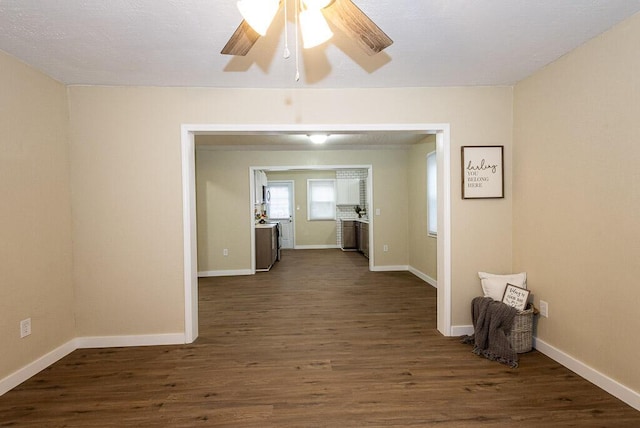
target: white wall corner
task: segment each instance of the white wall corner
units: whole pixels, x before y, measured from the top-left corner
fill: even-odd
[[[640,411],[640,393],[631,389],[615,380],[603,374],[566,353],[558,349],[538,338],[533,337],[533,345],[535,349],[559,363],[580,376],[624,402],[635,409]]]
[[[411,266],[410,267],[409,265],[408,270],[413,274],[435,288],[437,288],[437,281],[433,278],[426,274]]]
[[[46,354],[6,377],[0,380],[0,396],[4,394],[58,361],[77,349],[76,343],[76,339],[73,339]]]

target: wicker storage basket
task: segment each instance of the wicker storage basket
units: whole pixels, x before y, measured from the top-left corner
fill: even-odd
[[[513,350],[517,353],[524,353],[532,350],[533,319],[534,317],[534,307],[530,304],[527,309],[518,312],[514,319],[511,331],[507,336]]]

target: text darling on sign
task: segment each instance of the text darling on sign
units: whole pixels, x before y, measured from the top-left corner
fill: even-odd
[[[503,146],[462,146],[462,181],[463,198],[503,198]]]
[[[479,176],[479,172],[490,170],[491,173],[495,174],[497,172],[498,164],[491,164],[487,163],[485,159],[482,159],[479,165],[474,165],[472,161],[469,161],[466,168],[467,170],[467,187],[482,187],[483,182],[488,182],[491,178],[487,176]]]

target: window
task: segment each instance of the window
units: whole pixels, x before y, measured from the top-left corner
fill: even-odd
[[[437,236],[437,161],[436,152],[434,151],[427,154],[427,213],[428,235],[431,236]]]
[[[336,220],[336,191],[334,179],[307,179],[307,220]]]

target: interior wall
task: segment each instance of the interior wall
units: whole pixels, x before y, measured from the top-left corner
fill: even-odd
[[[268,171],[267,176],[268,180],[290,180],[294,181],[295,206],[295,246],[324,246],[328,247],[337,245],[336,225],[336,221],[309,221],[307,218],[307,179],[335,179],[336,175],[335,171],[284,171],[280,172],[272,171]]]
[[[535,296],[536,305],[541,298],[549,303],[549,317],[538,319],[537,335],[540,339],[636,391],[640,391],[640,374],[635,356],[640,355],[640,344],[632,336],[640,327],[638,314],[640,265],[636,260],[640,251],[640,170],[637,163],[640,158],[640,59],[638,48],[640,41],[640,15],[636,15],[518,84],[515,89],[514,212],[514,270],[528,272],[528,284]]]
[[[0,51],[0,200],[0,259],[1,263],[0,274],[0,379],[65,343],[75,337],[73,305],[71,226],[67,100],[66,87]],[[19,322],[31,317],[32,334],[21,340]]]
[[[73,218],[74,278],[76,297],[76,319],[78,336],[95,336],[184,333],[184,311],[182,209],[180,131],[180,104],[170,89],[152,88],[148,92],[137,88],[69,87],[71,132],[71,169]]]
[[[422,141],[411,148],[409,159],[408,189],[409,193],[409,217],[408,221],[409,229],[409,266],[437,281],[437,238],[428,235],[427,222],[428,209],[427,198],[427,173],[426,162],[427,154],[436,150],[436,140],[435,135],[429,135]]]
[[[240,252],[229,252],[227,259],[239,260],[236,269],[250,269],[251,255],[250,241],[251,223],[249,210],[249,168],[253,166],[267,167],[290,166],[330,166],[362,164],[374,166],[374,196],[375,206],[381,208],[381,215],[375,217],[374,244],[376,248],[376,266],[387,266],[406,265],[408,260],[406,219],[407,215],[406,170],[407,150],[327,150],[308,152],[298,150],[294,151],[219,151],[197,150],[200,166],[208,171],[217,171],[217,178],[213,173],[207,175],[212,179],[241,184],[226,194],[224,214],[216,210],[207,213],[207,221],[215,225],[224,224],[230,238],[236,237],[235,242]],[[268,178],[281,179],[296,178],[296,205],[300,205],[300,211],[296,212],[297,217],[303,218],[303,225],[296,225],[296,245],[336,245],[336,222],[310,222],[313,228],[305,232],[306,212],[306,181],[307,177],[335,178],[335,171],[294,171],[288,172],[267,172]],[[223,248],[217,239],[208,253],[222,254]],[[225,270],[224,266],[213,264],[199,267],[199,270]],[[198,241],[206,242],[208,238],[203,231],[198,230]],[[390,250],[384,254],[381,246],[386,243]],[[377,173],[376,168],[386,172]]]
[[[477,270],[509,271],[511,267],[511,193],[512,87],[360,89],[307,90],[299,89],[249,89],[102,87],[69,87],[74,240],[77,323],[80,335],[106,335],[174,333],[184,331],[183,256],[180,132],[182,124],[352,124],[449,123],[451,128],[452,178],[452,312],[454,324],[470,324],[469,301],[480,293]],[[486,201],[461,201],[460,196],[460,146],[496,144],[505,146],[506,199]],[[395,212],[398,205],[395,195],[408,197],[386,178],[400,173],[405,187],[407,171],[383,164],[375,167],[374,202],[383,215],[375,219],[375,245],[382,245],[386,239],[391,251],[376,262],[382,265],[408,264],[407,235],[395,227],[396,218],[406,218],[408,212]],[[301,160],[298,153],[289,156],[292,164],[317,165],[329,156],[323,151],[314,151]],[[263,159],[254,159],[251,153],[237,153],[247,164],[264,165]],[[260,155],[276,157],[271,164],[283,165],[282,154],[266,153]],[[246,169],[238,180],[249,180]],[[248,247],[239,251],[247,258],[250,251]]]
[[[251,269],[251,257],[244,252],[246,242],[250,242],[252,230],[250,230],[249,221],[251,217],[249,186],[249,170],[237,171],[235,165],[212,162],[217,153],[206,150],[196,150],[196,194],[198,245],[198,272],[218,270],[234,271]],[[228,249],[228,256],[223,256],[223,249]]]
[[[264,166],[264,164],[248,165],[232,162],[219,151],[196,148],[196,179],[198,254],[198,271],[246,271],[251,269],[251,254],[246,252],[250,237],[251,229],[249,203],[249,166]],[[336,246],[336,234],[335,221],[307,221],[307,178],[335,178],[335,171],[267,171],[268,180],[294,180],[295,204],[300,207],[296,212],[295,232],[297,245]],[[228,256],[223,256],[224,248],[228,249]],[[304,155],[300,155],[300,161],[304,161]],[[246,172],[246,179],[242,177]]]

